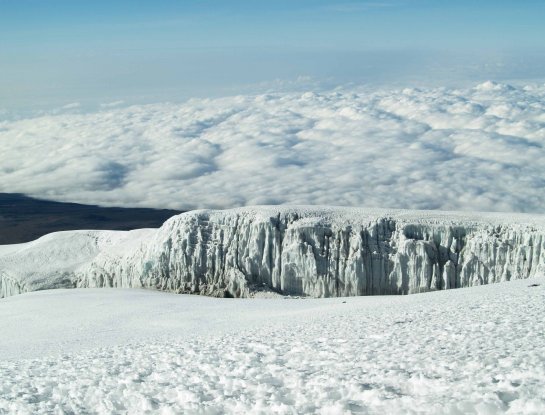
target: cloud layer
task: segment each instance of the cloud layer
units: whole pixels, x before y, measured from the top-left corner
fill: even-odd
[[[545,201],[545,85],[519,87],[488,82],[462,90],[444,88],[361,91],[334,91],[326,93],[282,94],[191,100],[183,104],[160,104],[106,109],[89,114],[67,113],[0,122],[0,192],[17,192],[57,200],[110,205],[192,209],[204,207],[219,208],[258,204],[315,204],[431,209],[544,212]]]

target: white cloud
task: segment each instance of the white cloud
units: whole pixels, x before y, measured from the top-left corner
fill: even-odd
[[[118,100],[116,101],[101,103],[99,106],[102,108],[111,108],[120,106],[124,104],[126,102],[122,100]]]
[[[255,204],[318,204],[437,209],[543,212],[545,204],[545,86],[516,87],[488,82],[474,88],[462,90],[440,88],[432,89],[379,90],[374,92],[334,91],[326,93],[288,93],[191,100],[183,104],[161,104],[104,109],[90,114],[69,113],[0,122],[0,191],[25,193],[40,197],[106,205],[147,206],[171,208],[226,207]]]
[[[73,109],[77,109],[81,107],[81,104],[78,102],[74,102],[65,105],[60,108],[66,110]]]

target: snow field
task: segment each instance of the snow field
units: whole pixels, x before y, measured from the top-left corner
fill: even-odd
[[[545,277],[449,291],[399,297],[370,297],[311,300],[307,299],[226,300],[148,292],[140,290],[79,290],[30,293],[0,301],[0,329],[18,318],[19,303],[32,298],[42,302],[41,318],[45,321],[50,313],[82,295],[86,296],[82,314],[72,313],[51,329],[52,344],[35,348],[27,344],[27,359],[17,359],[14,342],[8,349],[8,358],[0,360],[0,413],[109,413],[218,414],[226,413],[279,414],[313,413],[328,414],[358,413],[365,414],[427,413],[440,414],[541,414],[545,412],[545,321]],[[139,307],[157,311],[161,300],[166,298],[173,308],[169,315],[156,313],[141,321],[139,339],[124,339],[113,345],[111,337],[97,334],[92,342],[85,335],[100,327],[82,326],[82,344],[71,344],[69,353],[62,350],[71,338],[70,327],[92,317],[93,305],[105,304],[103,312],[115,321],[116,301],[124,304],[119,326],[109,328],[123,332],[123,324],[130,322],[130,306],[134,307],[137,320]],[[15,342],[25,343],[40,320],[26,317]],[[162,320],[168,322],[162,333],[170,333],[170,338],[156,331]],[[187,320],[177,329],[172,325],[177,317]],[[61,349],[60,357],[51,353]],[[103,321],[104,328],[112,321]]]

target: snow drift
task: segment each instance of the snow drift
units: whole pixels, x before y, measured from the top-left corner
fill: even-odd
[[[319,297],[414,293],[479,285],[545,274],[545,215],[474,214],[445,212],[306,207],[250,207],[222,211],[204,210],[185,213],[171,218],[160,229],[125,232],[76,231],[52,234],[31,243],[0,247],[0,296],[6,296],[28,291],[60,287],[142,287],[179,292],[221,296],[247,297],[263,289],[283,294]]]

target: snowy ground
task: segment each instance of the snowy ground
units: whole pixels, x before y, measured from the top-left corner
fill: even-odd
[[[545,278],[401,297],[373,297],[318,299],[218,299],[139,290],[60,290],[29,293],[0,300],[0,413],[211,413],[350,413],[519,414],[545,414]]]

